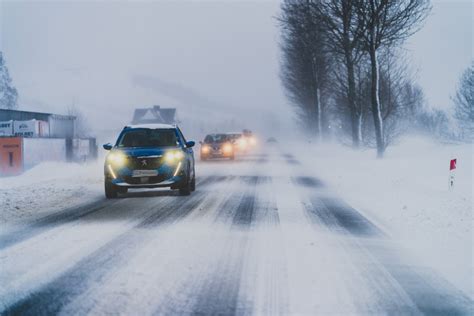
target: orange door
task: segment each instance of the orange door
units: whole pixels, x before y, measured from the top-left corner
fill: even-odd
[[[0,137],[0,176],[9,175],[15,175],[19,174],[23,171],[22,142],[22,137]]]

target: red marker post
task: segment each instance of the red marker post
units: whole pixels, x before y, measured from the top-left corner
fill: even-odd
[[[449,189],[451,190],[454,186],[455,173],[457,161],[457,159],[451,159],[450,162],[449,182]]]

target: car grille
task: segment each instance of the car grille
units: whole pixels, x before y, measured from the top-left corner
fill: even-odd
[[[167,180],[168,176],[164,174],[164,175],[153,176],[151,177],[146,177],[148,178],[146,182],[142,182],[142,180],[140,177],[136,177],[126,176],[123,178],[126,183],[131,184],[156,184],[164,181]]]
[[[139,169],[140,170],[147,170],[156,169],[160,168],[163,163],[163,158],[144,158],[130,157],[127,164],[128,168],[132,169],[133,170]]]

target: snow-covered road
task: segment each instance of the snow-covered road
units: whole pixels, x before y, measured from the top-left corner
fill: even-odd
[[[233,162],[220,161],[199,163],[197,191],[189,197],[178,196],[175,192],[160,190],[133,191],[122,198],[114,200],[97,199],[69,208],[65,200],[64,210],[17,225],[0,236],[0,313],[10,315],[94,314],[124,314],[128,315],[175,314],[227,315],[234,314],[322,314],[465,315],[472,314],[473,302],[434,271],[406,255],[393,239],[376,222],[349,205],[332,192],[323,179],[309,175],[306,165],[290,153],[275,148],[269,152],[250,155]]]

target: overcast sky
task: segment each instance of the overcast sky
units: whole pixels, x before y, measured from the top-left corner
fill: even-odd
[[[20,107],[24,109],[64,113],[67,106],[74,104],[88,114],[94,127],[107,120],[114,124],[127,123],[134,107],[158,104],[178,107],[181,113],[188,112],[198,116],[200,111],[223,112],[240,119],[252,114],[248,119],[253,125],[263,122],[271,125],[280,124],[291,114],[279,80],[279,31],[274,17],[278,14],[279,1],[154,2],[58,1],[0,1],[1,38],[0,49],[4,52],[11,75],[20,94]],[[459,75],[472,59],[472,5],[470,0],[458,1],[435,1],[433,11],[424,28],[407,43],[408,56],[417,72],[417,77],[432,105],[439,107],[448,107]]]

